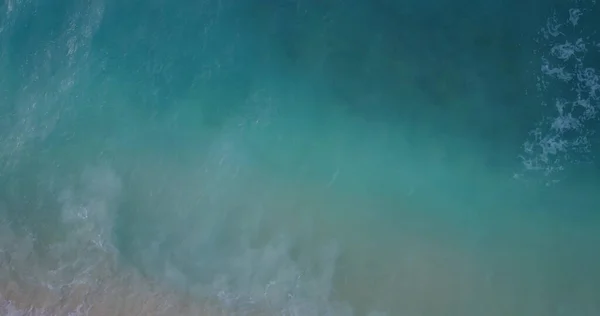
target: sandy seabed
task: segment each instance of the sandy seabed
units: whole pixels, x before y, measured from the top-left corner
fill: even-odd
[[[597,274],[591,269],[590,262],[576,266],[577,259],[573,252],[558,248],[554,249],[557,253],[550,255],[551,248],[543,251],[514,250],[509,254],[498,256],[496,262],[486,264],[484,259],[493,258],[482,254],[474,255],[430,239],[408,240],[400,246],[406,253],[374,265],[368,275],[359,258],[349,258],[354,267],[340,267],[339,273],[353,274],[362,271],[362,277],[335,284],[337,295],[346,297],[355,307],[374,296],[380,296],[383,307],[390,306],[395,313],[378,313],[356,310],[352,315],[521,315],[525,316],[572,315],[596,315],[599,309]],[[34,262],[34,257],[18,264],[2,263],[0,282],[0,315],[14,316],[37,315],[210,315],[341,315],[335,311],[328,313],[316,312],[309,307],[291,304],[285,308],[269,306],[263,302],[228,305],[216,292],[213,299],[204,299],[196,295],[175,289],[163,283],[153,281],[128,268],[117,268],[110,258],[92,268],[73,271],[76,277],[62,278],[62,282],[52,282],[53,270],[41,269],[23,264]],[[587,254],[588,260],[596,257],[592,254]],[[497,272],[493,275],[487,273],[492,269]]]

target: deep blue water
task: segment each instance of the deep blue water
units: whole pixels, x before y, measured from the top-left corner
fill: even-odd
[[[211,0],[85,0],[5,0],[0,3],[0,312],[9,315],[462,315],[600,315],[600,191],[598,117],[600,106],[600,38],[596,18],[600,9],[593,1],[473,1]]]

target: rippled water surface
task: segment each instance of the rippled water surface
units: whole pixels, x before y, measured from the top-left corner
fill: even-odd
[[[210,0],[5,0],[0,2],[0,315],[290,315],[443,316],[451,315],[600,316],[600,191],[598,115],[600,108],[600,7],[593,1],[474,1]]]

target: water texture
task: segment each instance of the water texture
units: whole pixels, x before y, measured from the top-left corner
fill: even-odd
[[[436,316],[457,315],[600,316],[600,195],[598,112],[600,108],[600,7],[593,1],[474,1],[222,0],[62,0],[5,0],[0,3],[0,315],[297,315]]]

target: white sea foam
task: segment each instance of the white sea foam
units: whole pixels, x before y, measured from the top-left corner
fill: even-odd
[[[538,88],[546,105],[547,110],[524,144],[524,153],[521,157],[526,170],[542,172],[550,184],[556,177],[558,172],[566,169],[571,164],[585,161],[592,149],[588,138],[596,132],[590,127],[590,123],[597,121],[597,114],[600,103],[598,92],[600,88],[600,78],[596,69],[591,66],[592,60],[586,56],[600,51],[595,44],[594,30],[581,29],[581,20],[590,19],[584,9],[572,8],[565,14],[557,13],[548,19],[546,27],[542,29],[540,43],[550,47],[550,51],[541,51],[541,74],[538,80]],[[577,34],[574,39],[571,34]]]

